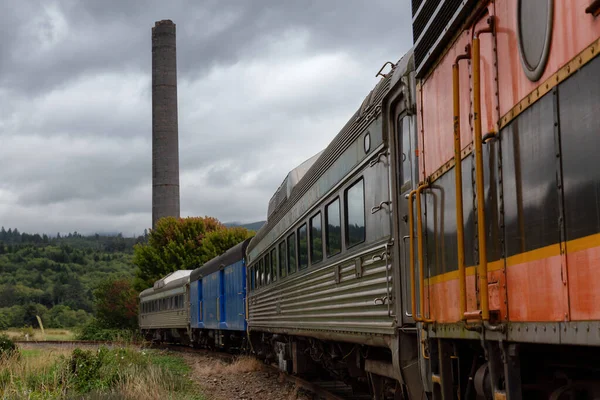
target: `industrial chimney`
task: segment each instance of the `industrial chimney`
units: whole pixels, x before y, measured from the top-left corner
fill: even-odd
[[[152,227],[155,228],[156,223],[160,218],[170,216],[179,218],[180,214],[178,137],[177,73],[176,52],[176,25],[170,20],[157,21],[152,29],[152,150],[153,154],[152,161],[153,188],[152,199]]]

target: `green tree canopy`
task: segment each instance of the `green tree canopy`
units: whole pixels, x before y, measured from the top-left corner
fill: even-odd
[[[199,267],[206,262],[253,235],[254,233],[244,228],[238,227],[227,228],[216,219],[211,217],[197,217],[179,218],[167,217],[158,221],[155,228],[149,233],[147,243],[137,244],[134,249],[134,256],[133,261],[137,268],[135,286],[139,291],[152,286],[154,282],[172,272],[179,270],[191,270]]]
[[[134,289],[131,281],[127,279],[107,279],[101,283],[94,292],[94,304],[96,311],[96,317],[101,326],[105,328],[130,329],[137,327],[137,314],[138,304],[137,302],[138,292]]]

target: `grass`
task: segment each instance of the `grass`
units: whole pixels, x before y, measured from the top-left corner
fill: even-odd
[[[262,362],[255,358],[247,356],[241,356],[231,363],[227,363],[223,361],[218,361],[209,365],[204,365],[197,367],[198,373],[203,376],[214,376],[236,374],[259,371],[264,371],[265,367]]]
[[[44,335],[40,329],[26,328],[10,328],[5,331],[0,331],[0,334],[4,333],[9,336],[12,340],[26,340],[28,334],[28,340],[45,341],[70,341],[75,340],[76,333],[67,329],[45,329]]]
[[[62,348],[23,350],[5,359],[0,359],[0,399],[65,399],[69,398],[86,399],[151,399],[200,400],[204,399],[190,378],[190,369],[181,357],[156,350],[141,350],[135,347],[106,348],[102,346],[96,350],[74,350]]]

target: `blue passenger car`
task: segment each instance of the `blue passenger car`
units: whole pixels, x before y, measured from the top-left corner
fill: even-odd
[[[194,270],[190,276],[190,323],[193,343],[213,347],[242,347],[245,342],[246,320],[246,309],[245,305],[246,291],[246,272],[245,251],[250,239],[243,242],[231,248],[221,255],[210,260],[201,267]]]

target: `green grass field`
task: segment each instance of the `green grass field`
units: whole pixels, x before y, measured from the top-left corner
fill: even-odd
[[[162,399],[185,400],[205,400],[190,377],[191,369],[180,356],[156,350],[144,350],[131,346],[129,347],[111,348],[101,347],[91,350],[70,349],[58,347],[21,350],[7,357],[0,357],[0,398],[57,399],[75,398],[82,399]]]
[[[75,332],[67,329],[45,329],[44,335],[40,329],[26,328],[9,328],[8,330],[0,331],[0,334],[5,334],[13,340],[24,340],[47,341],[70,341],[75,339]]]

